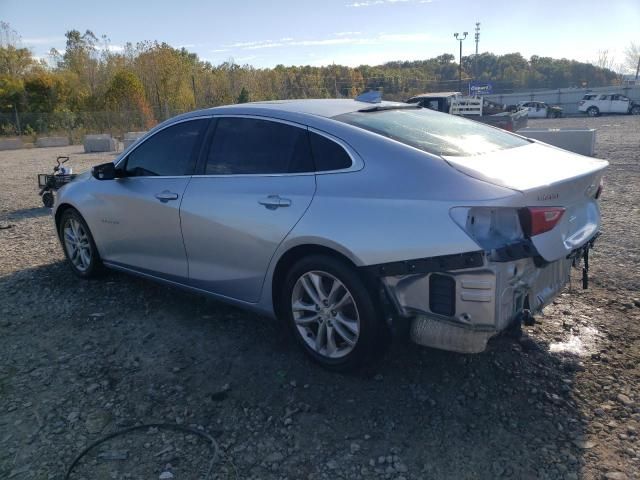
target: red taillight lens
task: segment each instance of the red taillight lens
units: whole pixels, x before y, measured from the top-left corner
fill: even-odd
[[[530,237],[549,231],[554,228],[561,218],[564,213],[565,209],[561,207],[528,207],[520,210],[519,214],[521,226],[526,236]]]

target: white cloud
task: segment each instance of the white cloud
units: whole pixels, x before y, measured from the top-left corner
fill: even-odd
[[[242,64],[244,64],[252,60],[259,58],[259,56],[253,55],[250,56],[240,57],[234,59],[237,63]]]
[[[117,45],[111,44],[107,46],[107,50],[110,52],[115,53],[119,53],[123,51],[124,51],[124,47],[120,45]]]
[[[269,40],[241,42],[225,45],[223,49],[213,50],[213,52],[222,52],[230,50],[256,50],[286,47],[312,47],[325,46],[348,45],[370,45],[396,43],[411,43],[431,41],[432,37],[428,34],[422,33],[381,34],[371,37],[360,37],[360,32],[340,32],[340,34],[334,34],[332,38],[314,39],[305,39],[297,40],[289,38],[284,38],[277,41]]]
[[[21,38],[22,42],[26,45],[45,45],[58,44],[65,41],[65,36],[52,36],[50,37],[35,37]]]
[[[381,5],[406,4],[411,3],[418,3],[423,4],[432,3],[433,0],[364,0],[360,1],[356,1],[345,5],[348,7],[356,8],[376,6]]]

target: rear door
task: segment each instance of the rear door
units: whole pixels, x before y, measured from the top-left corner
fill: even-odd
[[[293,123],[249,116],[225,116],[217,118],[202,160],[199,175],[194,175],[185,193],[181,208],[182,230],[189,263],[190,285],[221,295],[246,302],[258,302],[263,282],[270,260],[278,246],[305,212],[315,193],[315,175],[307,127]]]
[[[201,118],[179,122],[166,127],[145,140],[128,155],[117,167],[125,169],[127,176],[113,180],[96,182],[93,193],[100,221],[96,223],[96,237],[100,238],[103,249],[103,256],[106,261],[164,278],[182,282],[188,278],[186,255],[181,233],[179,208],[183,195],[194,169],[198,150],[209,119]]]
[[[629,111],[630,101],[628,97],[618,94],[614,94],[616,95],[612,95],[611,110],[612,113],[626,113]]]

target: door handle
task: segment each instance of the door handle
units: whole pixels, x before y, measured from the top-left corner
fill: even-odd
[[[288,207],[292,203],[290,199],[282,198],[278,195],[270,195],[257,201],[258,203],[264,206],[270,210],[274,210],[281,207]]]
[[[162,202],[165,203],[171,200],[176,200],[180,196],[176,193],[166,190],[164,191],[156,194],[155,197],[156,198]]]

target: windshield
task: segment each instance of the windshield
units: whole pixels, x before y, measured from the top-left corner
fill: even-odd
[[[424,109],[413,110],[399,109],[392,110],[365,112],[354,112],[332,117],[336,120],[362,128],[417,148],[429,153],[442,156],[472,156],[527,145],[528,141],[516,136],[482,124],[477,122],[451,115],[434,112]]]

